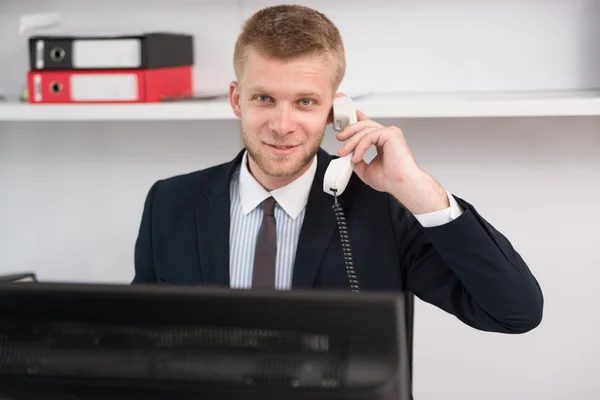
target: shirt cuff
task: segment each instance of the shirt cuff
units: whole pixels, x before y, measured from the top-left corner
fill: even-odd
[[[463,210],[454,197],[446,190],[450,205],[451,206],[445,209],[429,213],[421,214],[414,214],[415,217],[423,227],[433,227],[442,225],[450,222],[462,215]]]

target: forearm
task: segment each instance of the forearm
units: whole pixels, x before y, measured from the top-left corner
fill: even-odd
[[[416,215],[432,213],[448,208],[450,205],[447,193],[441,185],[430,175],[422,170],[418,169],[415,171],[407,174],[402,181],[399,181],[392,185],[389,193],[407,209]]]

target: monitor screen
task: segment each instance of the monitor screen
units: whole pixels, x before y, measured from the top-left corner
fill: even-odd
[[[284,292],[148,285],[112,285],[41,283],[0,283],[0,400],[41,399],[245,399],[313,399],[404,400],[410,398],[410,391],[403,295],[388,293],[357,293],[317,290]]]

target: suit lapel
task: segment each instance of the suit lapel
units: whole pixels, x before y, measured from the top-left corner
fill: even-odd
[[[312,287],[324,254],[337,227],[336,217],[332,208],[334,201],[332,196],[324,192],[322,187],[324,175],[331,159],[331,157],[321,149],[318,154],[318,165],[307,203],[305,215],[298,243],[293,273],[293,288],[308,288]],[[339,198],[341,203],[344,198]]]
[[[229,265],[230,204],[231,202],[229,190],[230,180],[232,175],[243,156],[243,149],[234,160],[222,166],[223,170],[217,170],[215,174],[217,181],[213,184],[204,188],[205,202],[196,207],[195,214],[200,266],[204,285],[230,286]]]

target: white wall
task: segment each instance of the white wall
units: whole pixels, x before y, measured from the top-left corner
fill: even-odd
[[[514,336],[477,332],[429,305],[418,302],[416,321],[415,399],[600,399],[599,358],[600,298],[596,295],[600,272],[598,200],[600,196],[600,117],[572,118],[441,119],[388,121],[402,127],[419,162],[451,191],[475,204],[481,212],[513,241],[541,283],[547,301],[542,326],[527,335]],[[241,148],[237,121],[216,122],[103,123],[0,123],[0,273],[34,269],[41,279],[95,282],[128,282],[132,277],[133,248],[145,193],[154,180],[229,160]],[[339,26],[347,43],[349,70],[342,89],[348,92],[429,92],[483,90],[583,90],[600,86],[600,0],[461,0],[403,0],[394,5],[387,1],[352,2],[345,8],[336,1],[323,2],[319,9],[328,14]],[[224,90],[232,76],[231,53],[241,20],[269,1],[232,1],[164,0],[87,2],[71,0],[44,2],[0,0],[0,90],[17,91],[23,83],[27,62],[25,39],[16,35],[20,13],[64,10],[67,29],[92,31],[129,32],[152,29],[184,30],[196,34],[197,65],[195,76],[198,90]],[[323,146],[332,152],[338,148],[330,134]]]

